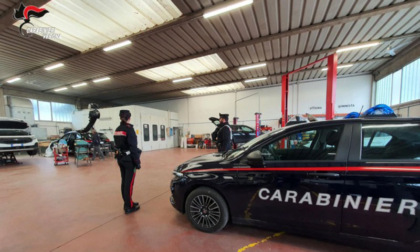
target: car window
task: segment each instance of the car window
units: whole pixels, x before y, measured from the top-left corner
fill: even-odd
[[[407,124],[364,124],[362,127],[362,138],[363,142],[362,147],[362,159],[420,159],[420,124]]]
[[[67,141],[68,141],[68,140],[70,136],[70,134],[66,134],[61,138],[63,139]]]
[[[108,140],[107,136],[103,133],[99,133],[99,136],[102,141],[104,141]]]
[[[241,128],[240,126],[241,131],[248,133],[255,131],[251,128],[246,126],[242,126]]]
[[[335,126],[333,127],[326,127],[308,130],[295,133],[289,135],[266,145],[261,148],[261,155],[265,161],[285,160],[289,161],[292,160],[334,160],[336,155],[337,150],[343,127],[341,126]]]

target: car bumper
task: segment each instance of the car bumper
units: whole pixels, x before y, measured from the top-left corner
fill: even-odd
[[[9,152],[28,151],[38,150],[38,145],[37,141],[33,141],[33,142],[22,144],[0,144],[0,153]]]
[[[172,180],[170,184],[170,189],[172,194],[170,198],[170,202],[173,207],[177,210],[182,213],[184,213],[184,209],[185,193],[185,185],[186,179],[183,177],[179,177],[175,176]]]

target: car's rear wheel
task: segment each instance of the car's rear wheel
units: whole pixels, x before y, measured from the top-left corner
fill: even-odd
[[[214,190],[210,188],[206,187],[200,187],[191,192],[188,196],[186,202],[186,213],[189,220],[195,228],[201,231],[210,233],[219,231],[223,229],[226,225],[228,221],[229,217],[229,213],[227,205],[225,201],[221,195]]]

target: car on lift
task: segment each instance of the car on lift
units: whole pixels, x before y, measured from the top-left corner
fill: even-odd
[[[3,153],[26,152],[30,155],[36,155],[38,151],[38,142],[37,138],[33,135],[31,135],[30,126],[24,121],[19,119],[15,119],[2,117],[0,119],[0,152]]]
[[[75,147],[74,148],[75,140],[83,140],[89,143],[92,143],[92,133],[88,132],[68,131],[70,132],[65,133],[61,138],[55,141],[56,142],[57,142],[62,139],[66,141],[68,145],[69,149],[69,153],[74,153]],[[98,132],[99,136],[101,140],[100,145],[101,143],[101,149],[106,149],[102,146],[105,144],[111,144],[111,142],[107,136],[104,133]],[[49,145],[53,147],[53,144]]]
[[[256,137],[256,134],[254,129],[248,126],[244,125],[230,125],[232,124],[228,125],[231,127],[232,131],[232,138],[233,144],[237,144],[237,146],[239,146],[248,142]],[[219,124],[219,119],[215,117],[210,117],[209,120],[217,127]]]
[[[171,195],[170,202],[180,213],[185,213],[194,227],[205,232],[214,232],[222,230],[230,219],[231,223],[255,226],[289,232],[294,232],[341,241],[350,241],[357,245],[376,246],[383,243],[389,248],[395,246],[415,251],[420,251],[420,185],[420,118],[359,118],[352,119],[324,121],[298,124],[270,132],[252,140],[241,147],[223,154],[215,153],[194,158],[178,166],[174,171],[174,177],[170,184]]]

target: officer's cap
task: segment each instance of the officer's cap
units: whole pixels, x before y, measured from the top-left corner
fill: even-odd
[[[219,118],[223,118],[227,121],[228,121],[229,115],[230,114],[223,114],[219,113]]]
[[[131,114],[129,110],[120,110],[119,116],[121,117],[119,118],[124,118],[128,119],[131,118]]]

